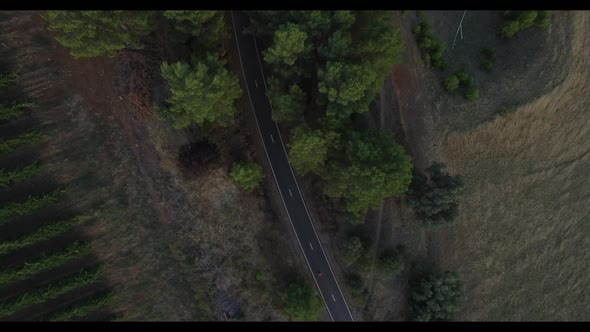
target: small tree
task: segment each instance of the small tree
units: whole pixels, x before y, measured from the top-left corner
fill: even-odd
[[[405,265],[403,256],[396,250],[389,250],[384,252],[379,256],[378,267],[379,271],[390,276],[396,276],[400,274],[403,270]]]
[[[453,75],[451,76],[445,80],[445,89],[449,92],[451,92],[455,90],[459,87],[460,82],[459,78],[455,75]]]
[[[346,265],[351,265],[357,262],[362,256],[364,251],[363,244],[360,238],[356,236],[351,236],[339,247],[342,258]]]
[[[210,123],[221,126],[227,126],[233,122],[236,108],[234,102],[242,93],[237,76],[227,70],[224,66],[225,62],[213,54],[209,54],[204,60],[193,59],[192,66],[186,63],[179,62],[172,64],[163,63],[161,67],[162,75],[169,83],[171,95],[166,101],[171,105],[159,112],[164,116],[173,119],[175,128],[184,128],[194,123],[200,125]]]
[[[458,309],[458,301],[463,293],[463,285],[459,275],[455,272],[446,272],[442,273],[436,273],[410,283],[411,288],[410,301],[410,315],[413,320],[422,321],[445,320],[450,320]]]
[[[154,12],[146,11],[133,11],[112,10],[108,11],[47,11],[42,17],[48,21],[48,30],[56,32],[56,38],[61,44],[70,49],[70,54],[76,58],[106,55],[112,58],[119,51],[128,46],[135,48],[143,47],[141,37],[147,35],[156,27],[152,19]]]
[[[252,162],[235,162],[232,167],[230,173],[230,177],[232,181],[242,188],[249,191],[256,189],[264,177],[261,169],[258,165]]]
[[[426,174],[415,173],[408,192],[408,202],[414,209],[426,228],[452,223],[456,220],[457,214],[457,195],[463,190],[463,179],[459,176],[451,176],[447,173],[442,171],[444,164],[440,163],[435,163],[426,169]]]
[[[323,305],[319,297],[315,293],[310,284],[301,281],[291,282],[282,296],[283,308],[284,314],[292,321],[316,321],[319,319]]]

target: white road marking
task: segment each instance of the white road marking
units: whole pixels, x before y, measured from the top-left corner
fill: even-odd
[[[256,88],[258,88],[258,84],[256,79],[255,82]]]
[[[288,189],[290,196],[293,197],[292,193],[290,189]]]
[[[336,301],[336,300],[333,294],[332,293],[332,298],[335,303]]]
[[[274,139],[271,133],[270,135],[272,143],[274,143]]]
[[[312,245],[311,242],[309,243],[311,250],[314,250]]]

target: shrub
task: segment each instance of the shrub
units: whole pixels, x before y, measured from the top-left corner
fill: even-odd
[[[350,291],[353,296],[360,296],[364,294],[366,290],[364,284],[362,277],[358,274],[354,273],[350,273],[345,275],[345,281]]]
[[[400,274],[404,269],[405,264],[404,262],[404,258],[401,253],[396,250],[389,250],[384,252],[379,256],[379,260],[377,266],[378,270],[383,273],[389,276],[396,276]]]
[[[479,91],[480,90],[473,87],[471,87],[467,89],[464,95],[464,96],[467,100],[472,101],[478,99],[480,94]]]
[[[496,50],[493,48],[487,47],[483,49],[484,56],[485,55],[488,59],[495,60],[496,58]]]
[[[459,78],[455,75],[451,75],[450,77],[445,80],[445,89],[449,92],[451,92],[455,90],[459,87],[460,83],[460,82]]]
[[[364,251],[363,244],[360,238],[356,236],[352,236],[347,239],[340,247],[340,252],[344,261],[346,265],[351,265],[357,262],[362,256]]]
[[[230,172],[230,176],[233,182],[242,188],[246,190],[251,191],[257,188],[264,177],[261,169],[258,165],[252,162],[238,162],[234,163]]]
[[[481,65],[481,69],[487,72],[490,72],[492,69],[494,64],[492,60],[488,59],[487,59],[483,61]]]
[[[432,274],[424,278],[411,282],[410,305],[410,314],[412,320],[422,321],[445,320],[450,320],[456,312],[458,308],[457,302],[463,293],[463,284],[458,274],[454,272],[446,272]]]

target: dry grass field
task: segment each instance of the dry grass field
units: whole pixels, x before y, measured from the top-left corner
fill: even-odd
[[[451,171],[466,176],[466,190],[461,202],[460,217],[457,226],[434,233],[431,251],[442,267],[460,272],[466,286],[466,293],[457,320],[587,320],[590,313],[590,237],[590,16],[586,11],[573,14],[572,48],[563,50],[563,56],[573,57],[573,62],[563,83],[550,92],[517,109],[515,113],[500,117],[471,131],[449,133],[440,149]]]

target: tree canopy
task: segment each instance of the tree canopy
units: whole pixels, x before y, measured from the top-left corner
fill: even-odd
[[[387,197],[400,195],[406,192],[412,178],[411,170],[412,166],[411,160],[405,153],[404,149],[384,134],[352,132],[346,148],[346,153],[348,157],[348,163],[335,161],[329,165],[326,180],[326,195],[333,197],[340,197],[344,199],[348,211],[358,219],[362,218],[369,208],[378,207]]]
[[[463,293],[463,285],[459,275],[455,272],[448,272],[435,273],[411,283],[410,306],[411,318],[418,321],[451,320],[458,308],[457,302]]]
[[[313,288],[307,283],[298,281],[290,283],[282,297],[283,305],[283,311],[290,321],[316,321],[319,319],[323,305],[319,297],[315,293]]]
[[[169,19],[175,21],[175,27],[180,31],[199,38],[197,39],[203,44],[217,44],[221,42],[224,30],[224,11],[206,10],[166,10],[163,15]]]
[[[293,65],[297,59],[298,55],[305,50],[305,42],[307,38],[307,33],[301,29],[299,25],[291,23],[287,23],[280,26],[278,30],[275,32],[273,44],[267,50],[263,51],[264,60],[269,63],[283,63],[289,65]]]
[[[242,93],[237,76],[226,69],[223,61],[213,54],[209,54],[203,60],[193,59],[192,65],[180,62],[172,64],[163,63],[161,67],[163,77],[167,80],[170,87],[171,95],[167,100],[169,106],[162,113],[173,120],[176,128],[186,127],[194,123],[200,125],[208,123],[224,126],[233,123],[236,108],[234,102]]]
[[[143,47],[141,37],[147,35],[154,29],[155,25],[152,19],[155,12],[143,11],[134,11],[112,10],[110,11],[47,11],[42,17],[48,21],[48,29],[57,33],[56,38],[61,44],[70,49],[70,54],[76,58],[106,55],[112,58],[119,51],[128,46],[135,48]]]
[[[294,129],[289,144],[289,159],[296,171],[302,175],[312,172],[317,174],[323,171],[330,147],[333,146],[339,135],[334,132],[326,132],[319,130],[311,130],[302,125]]]
[[[454,222],[458,213],[457,195],[463,190],[463,179],[459,176],[451,176],[447,173],[443,171],[444,164],[440,163],[436,163],[425,169],[425,174],[415,173],[409,188],[408,196],[408,202],[414,209],[422,221],[424,226],[428,228],[435,226],[442,225]]]
[[[260,167],[256,163],[250,162],[237,162],[234,163],[230,172],[230,178],[239,186],[246,190],[251,191],[257,188],[264,176]]]

